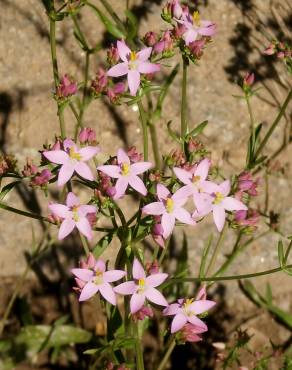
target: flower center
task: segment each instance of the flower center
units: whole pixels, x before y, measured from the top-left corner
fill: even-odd
[[[131,50],[129,61],[129,65],[128,63],[129,69],[134,70],[136,69],[137,65],[137,56],[136,52],[132,51]]]
[[[77,222],[79,221],[78,206],[74,206],[72,207],[73,219],[76,223]]]
[[[121,172],[123,176],[127,176],[129,174],[130,170],[130,165],[126,163],[122,163],[121,166]]]
[[[69,153],[70,158],[75,160],[80,161],[82,157],[81,156],[80,154],[75,151],[73,145],[71,148],[70,146]]]
[[[193,303],[194,299],[192,298],[190,299],[186,299],[183,305],[183,309],[186,315],[191,316],[189,315],[193,315],[193,312],[189,310],[189,306]]]
[[[195,174],[192,178],[192,183],[194,184],[198,183],[201,179],[201,177],[199,176],[195,176]]]
[[[192,19],[193,17],[193,22],[196,26],[200,27],[201,23],[201,21],[199,11],[194,11],[193,15]]]
[[[143,293],[145,289],[145,279],[139,279],[138,282],[138,293]]]
[[[218,192],[216,192],[215,195],[215,197],[213,201],[213,204],[217,204],[216,205],[221,203],[224,198],[224,195],[222,193]]]
[[[96,270],[95,272],[95,276],[93,282],[94,280],[94,284],[99,285],[103,283],[103,272],[99,270]]]
[[[167,198],[166,203],[166,209],[168,213],[172,213],[174,208],[174,202],[171,198]]]

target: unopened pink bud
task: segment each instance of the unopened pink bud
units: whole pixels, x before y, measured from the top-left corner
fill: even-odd
[[[150,31],[146,33],[143,39],[144,39],[144,43],[149,47],[153,47],[158,40],[158,36],[157,33]]]
[[[80,131],[79,135],[79,139],[80,143],[84,144],[85,143],[91,144],[96,142],[96,134],[95,130],[94,130],[90,128],[84,128]]]
[[[38,167],[34,165],[31,159],[27,159],[27,162],[22,171],[23,176],[28,177],[30,177],[38,173]]]
[[[143,156],[142,153],[139,153],[136,148],[137,147],[133,146],[128,149],[127,154],[129,157],[132,163],[133,162],[137,162],[141,161]]]
[[[40,174],[35,176],[30,183],[34,186],[41,186],[46,185],[53,176],[52,175],[51,171],[47,169],[43,169]]]
[[[120,58],[118,50],[114,45],[111,45],[107,52],[107,60],[110,65],[112,65],[116,64],[119,60]]]
[[[57,97],[62,98],[68,97],[72,95],[76,94],[77,90],[78,90],[77,83],[66,74],[61,78],[61,82],[60,84],[57,88],[56,93]]]
[[[150,307],[143,306],[141,309],[131,316],[133,316],[133,321],[144,320],[145,318],[146,317],[153,317],[154,314],[152,308]]]
[[[251,73],[250,72],[246,73],[245,77],[244,75],[243,83],[248,86],[252,86],[254,82],[255,77],[254,74],[255,73]]]

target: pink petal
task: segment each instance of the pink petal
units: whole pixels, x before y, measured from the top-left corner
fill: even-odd
[[[207,325],[200,319],[194,315],[192,315],[188,317],[188,321],[192,324],[201,328],[205,331],[209,330],[208,329]]]
[[[153,287],[156,287],[160,285],[167,279],[168,275],[169,274],[163,273],[158,273],[150,275],[146,278],[147,286]]]
[[[131,173],[135,175],[141,174],[153,167],[152,163],[150,162],[139,162],[131,165]]]
[[[94,270],[96,271],[105,272],[106,268],[105,262],[101,259],[98,259],[95,264],[94,266]]]
[[[213,200],[213,196],[212,198],[209,194],[203,193],[194,193],[193,196],[194,203],[197,208],[200,217],[204,217],[205,216],[211,212],[213,208],[213,203],[212,205]]]
[[[117,156],[118,163],[121,164],[125,163],[126,164],[130,164],[130,160],[128,156],[124,150],[122,149],[118,149]]]
[[[69,181],[72,176],[74,172],[74,164],[70,163],[72,162],[68,162],[64,164],[61,166],[58,177],[58,185],[59,187],[62,186]]]
[[[62,223],[60,227],[58,235],[58,239],[61,240],[63,239],[72,232],[75,226],[75,222],[71,219],[65,219]]]
[[[192,174],[189,172],[185,170],[178,167],[174,167],[173,170],[177,178],[186,185],[191,184],[191,180]]]
[[[147,190],[142,180],[137,176],[130,176],[128,180],[131,187],[141,194],[145,196],[146,196],[147,192]]]
[[[153,215],[160,215],[164,213],[165,211],[165,207],[163,203],[161,202],[153,202],[143,207],[142,211],[144,214]]]
[[[137,53],[138,60],[141,61],[145,62],[146,61],[150,58],[152,50],[152,47],[146,47],[148,48],[143,48],[142,50]]]
[[[75,166],[75,170],[79,175],[85,179],[92,181],[94,180],[93,174],[92,174],[91,170],[87,164],[83,162],[77,162]]]
[[[214,221],[218,231],[221,232],[223,228],[225,221],[225,211],[223,207],[221,206],[216,205],[214,206],[213,207],[213,215]]]
[[[43,152],[43,155],[51,162],[58,164],[63,164],[69,161],[69,157],[67,153],[65,151],[59,150],[52,150],[54,151],[49,151]]]
[[[199,185],[203,190],[205,192],[210,194],[218,192],[220,192],[220,189],[218,185],[210,181],[201,181]]]
[[[156,289],[152,287],[148,287],[145,291],[145,295],[148,300],[158,305],[164,306],[168,306],[168,303],[163,295]]]
[[[201,21],[203,27],[200,27],[199,29],[199,33],[204,36],[213,36],[216,32],[216,25],[213,23],[209,21]]]
[[[195,170],[194,175],[196,176],[200,176],[201,180],[205,180],[207,178],[209,170],[210,164],[211,163],[209,159],[205,158],[205,159],[201,161]]]
[[[69,139],[65,139],[63,142],[63,146],[65,150],[66,151],[67,151],[72,147],[73,147],[75,152],[79,150],[78,149],[76,145],[73,140]]]
[[[95,284],[91,282],[90,282],[86,284],[82,290],[79,299],[79,301],[83,301],[87,300],[97,293],[99,289],[99,287]]]
[[[171,325],[171,332],[172,334],[178,331],[187,323],[187,319],[186,316],[181,313],[178,313],[174,318]]]
[[[230,191],[231,185],[229,180],[227,180],[223,182],[219,185],[220,191],[224,196],[227,196],[228,195]]]
[[[120,58],[125,62],[129,61],[128,60],[127,58],[131,52],[131,51],[124,41],[123,40],[121,41],[117,41],[117,47]]]
[[[124,176],[121,176],[117,181],[115,186],[116,192],[114,198],[114,199],[118,199],[122,197],[125,193],[129,183],[129,181],[128,177]]]
[[[180,305],[177,303],[173,303],[175,304],[171,304],[163,310],[163,315],[168,316],[176,315],[180,309]]]
[[[64,218],[68,215],[68,212],[70,212],[66,206],[61,204],[56,204],[50,204],[48,207],[53,214],[59,217]]]
[[[138,280],[141,279],[145,279],[146,275],[143,267],[137,258],[135,258],[133,264],[132,274],[134,279]]]
[[[82,280],[87,282],[91,280],[94,274],[92,270],[79,268],[75,268],[71,270],[71,271],[76,277]]]
[[[163,237],[166,239],[170,236],[174,228],[175,222],[175,217],[173,214],[165,213],[162,216],[161,222],[163,230]]]
[[[97,169],[98,170],[104,173],[113,178],[117,178],[121,177],[121,174],[120,167],[115,165],[104,165],[102,166],[98,166]]]
[[[247,210],[248,208],[240,201],[232,197],[225,197],[227,198],[223,199],[222,203],[221,203],[224,208],[229,211],[240,210]]]
[[[157,195],[159,199],[160,200],[164,200],[168,197],[170,193],[168,189],[163,185],[161,184],[157,184]]]
[[[130,310],[132,314],[136,313],[138,311],[143,307],[145,300],[145,295],[140,293],[134,293],[131,298],[130,303]]]
[[[214,301],[208,300],[196,300],[198,301],[194,301],[189,307],[190,311],[192,311],[197,315],[198,315],[204,312],[209,310],[211,308],[216,304]]]
[[[135,96],[137,92],[140,85],[140,73],[136,70],[129,70],[128,73],[128,82],[130,93],[133,96]]]
[[[119,280],[126,275],[126,272],[121,270],[109,270],[111,271],[106,271],[104,274],[104,280],[109,283],[111,282],[115,282],[115,281]]]
[[[196,40],[198,33],[193,29],[189,29],[184,33],[183,37],[185,41],[186,45],[188,45],[192,42]]]
[[[128,67],[128,63],[126,62],[122,62],[124,63],[120,63],[112,67],[107,71],[107,75],[111,77],[119,77],[127,74],[129,70]]]
[[[134,281],[129,281],[122,283],[115,287],[114,290],[117,293],[123,295],[129,295],[134,294],[135,290],[136,292],[137,287]]]
[[[90,159],[96,155],[100,150],[98,147],[89,146],[87,147],[81,148],[79,151],[80,156],[81,154],[82,159],[80,160],[85,161],[86,161]]]
[[[76,226],[81,233],[89,240],[91,240],[93,236],[91,227],[89,222],[87,218],[85,217],[80,217],[78,221],[77,223],[76,221]]]
[[[99,291],[103,298],[113,305],[116,305],[116,297],[112,287],[109,283],[105,282],[104,284],[100,285],[99,286]]]
[[[90,213],[96,213],[97,211],[97,210],[96,206],[92,205],[80,205],[78,209],[78,213],[83,216],[85,216]]]
[[[196,224],[194,220],[192,218],[189,212],[182,208],[178,208],[174,210],[173,214],[177,220],[178,219],[180,222],[191,225],[195,225]]]
[[[69,192],[66,199],[66,205],[69,207],[79,206],[80,205],[80,201],[78,197],[76,196],[75,195],[73,192]]]
[[[158,72],[160,70],[160,66],[157,64],[152,63],[148,62],[140,62],[138,65],[138,71],[139,73],[148,74]]]
[[[187,202],[188,198],[192,193],[193,192],[190,186],[183,186],[183,187],[179,189],[173,194],[172,199],[174,201],[175,207],[180,207],[184,205]]]

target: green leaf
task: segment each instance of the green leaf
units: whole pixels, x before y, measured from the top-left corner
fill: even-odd
[[[208,122],[208,120],[206,120],[204,121],[199,124],[192,130],[186,135],[186,140],[190,140],[189,139],[194,137],[202,133],[206,126],[207,126]]]
[[[53,8],[53,0],[41,0],[48,14]]]
[[[181,140],[179,136],[172,130],[170,126],[171,126],[172,121],[169,121],[167,124],[167,129],[169,134],[176,142],[181,143]]]
[[[88,2],[87,1],[87,5],[93,9],[95,13],[99,18],[104,25],[106,29],[110,34],[116,38],[120,39],[124,39],[127,37],[126,36],[115,24],[111,22],[109,18],[108,18],[101,12],[99,8],[92,4]]]
[[[108,330],[107,329],[108,337],[108,341],[112,340],[114,337],[117,331],[121,328],[123,324],[123,320],[119,310],[117,306],[114,306],[110,305],[110,317],[109,317],[107,326]]]
[[[283,242],[280,240],[278,243],[278,258],[280,266],[283,267],[285,265],[284,256],[284,249]]]
[[[102,237],[95,246],[93,250],[93,254],[95,258],[99,258],[100,254],[101,255],[111,242],[115,233],[114,231],[112,232],[111,232]]]
[[[266,286],[266,291],[265,298],[268,305],[271,305],[272,303],[272,299],[273,299],[272,295],[272,291],[271,286],[268,282]]]
[[[0,201],[2,201],[5,197],[15,186],[21,182],[20,180],[16,181],[15,181],[8,184],[2,188],[0,195]]]
[[[126,9],[125,14],[128,20],[127,35],[127,39],[133,40],[137,35],[138,29],[138,21],[136,17],[131,11],[127,10]]]

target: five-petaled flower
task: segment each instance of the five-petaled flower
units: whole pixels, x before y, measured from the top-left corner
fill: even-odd
[[[152,51],[152,47],[148,47],[143,49],[139,52],[131,51],[124,41],[117,41],[117,48],[120,58],[123,62],[116,65],[109,69],[107,75],[111,77],[119,77],[125,75],[127,75],[128,84],[131,95],[135,96],[140,85],[140,74],[150,74],[156,72],[160,70],[160,65],[152,63],[148,61],[150,57]]]
[[[232,197],[228,196],[230,192],[231,185],[229,180],[227,180],[218,185],[216,183],[216,190],[211,194],[207,196],[205,204],[204,209],[199,212],[195,211],[193,215],[194,218],[199,218],[204,216],[213,211],[213,216],[215,224],[219,232],[221,232],[223,228],[225,221],[226,214],[224,210],[231,211],[248,210],[247,206],[240,201]]]
[[[81,281],[83,286],[81,289],[81,293],[79,297],[79,301],[84,301],[90,298],[98,292],[103,296],[103,298],[113,305],[116,305],[116,296],[110,283],[114,282],[121,279],[126,275],[125,271],[119,270],[112,270],[106,271],[106,266],[103,260],[100,259],[95,262],[93,269],[85,268],[75,268],[71,270],[78,280],[79,286]]]
[[[62,186],[69,181],[72,176],[74,171],[82,177],[88,180],[92,181],[94,177],[89,167],[85,162],[94,157],[98,152],[100,148],[93,146],[82,147],[80,150],[72,140],[66,139],[63,143],[64,150],[56,150],[46,151],[42,154],[50,161],[54,163],[62,165],[59,172],[58,177],[58,186]]]
[[[142,211],[144,214],[157,216],[161,215],[161,224],[163,231],[163,236],[165,239],[169,237],[172,232],[174,228],[176,219],[181,222],[187,224],[191,225],[195,225],[195,222],[192,218],[189,212],[182,207],[186,202],[188,198],[189,194],[189,190],[184,187],[178,190],[172,195],[167,188],[161,184],[157,184],[157,194],[159,201],[150,203],[143,207]]]
[[[117,159],[118,165],[104,165],[96,167],[98,170],[113,178],[116,178],[117,180],[115,187],[116,191],[114,198],[117,199],[122,197],[125,193],[128,186],[129,185],[138,192],[145,196],[147,194],[147,190],[143,182],[137,175],[138,175],[143,173],[152,167],[152,163],[148,162],[137,162],[132,164],[129,157],[123,149],[119,149],[117,155]]]
[[[60,227],[58,235],[58,239],[61,240],[71,233],[75,227],[84,235],[90,240],[92,237],[92,230],[89,221],[87,217],[88,214],[96,213],[96,207],[93,205],[81,205],[79,199],[71,192],[69,192],[66,199],[66,205],[55,203],[49,204],[49,208],[54,216],[58,216],[63,220]]]
[[[182,36],[187,46],[198,38],[199,35],[204,36],[213,36],[216,31],[216,26],[213,22],[205,20],[201,20],[199,12],[195,11],[192,15],[188,13],[184,12],[180,19],[176,19],[177,22],[185,27],[185,30]]]
[[[174,316],[171,326],[171,333],[174,333],[178,331],[183,328],[185,324],[189,323],[205,330],[207,330],[207,325],[200,319],[196,316],[207,311],[215,305],[214,301],[207,300],[205,299],[201,300],[187,299],[179,299],[177,303],[171,304],[163,310],[163,314],[166,316]]]
[[[133,265],[132,273],[134,280],[125,282],[115,287],[114,290],[117,293],[123,295],[132,295],[130,302],[130,310],[132,314],[136,313],[142,308],[144,304],[146,299],[151,302],[161,306],[165,306],[169,305],[164,296],[155,288],[164,282],[168,275],[169,274],[163,273],[155,273],[150,275],[146,277],[146,274],[143,267],[139,261],[135,257]]]

